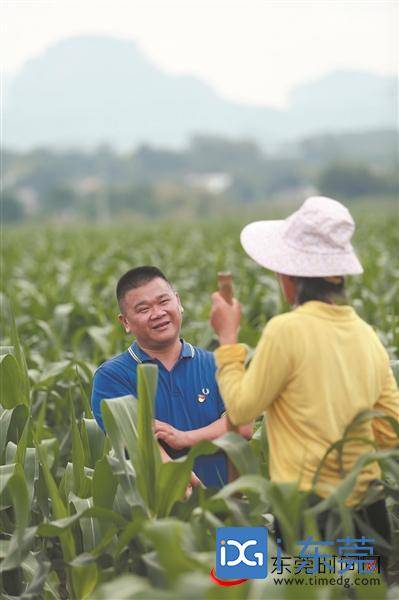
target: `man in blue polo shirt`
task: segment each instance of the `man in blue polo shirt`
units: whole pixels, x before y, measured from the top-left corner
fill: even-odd
[[[120,312],[118,317],[126,332],[134,335],[136,339],[127,350],[102,364],[97,370],[93,378],[92,401],[93,413],[100,427],[105,431],[100,408],[102,400],[130,394],[137,396],[137,365],[146,362],[157,364],[159,371],[158,384],[155,402],[155,434],[161,445],[161,453],[163,460],[178,458],[188,452],[189,448],[202,440],[216,439],[227,431],[227,420],[224,407],[215,378],[216,368],[213,353],[193,346],[179,337],[183,310],[179,297],[161,271],[154,267],[145,266],[132,269],[123,275],[118,282],[116,291]],[[220,487],[227,482],[227,467],[225,455],[220,452],[213,455],[197,457],[193,471],[206,486]],[[252,433],[252,423],[239,428],[240,433],[249,439]]]

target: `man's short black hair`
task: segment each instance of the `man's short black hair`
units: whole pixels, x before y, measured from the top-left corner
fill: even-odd
[[[122,310],[121,304],[125,295],[132,289],[134,289],[156,278],[161,278],[171,285],[165,275],[157,267],[151,266],[142,266],[131,269],[121,276],[117,284],[116,293],[117,298],[120,309]]]

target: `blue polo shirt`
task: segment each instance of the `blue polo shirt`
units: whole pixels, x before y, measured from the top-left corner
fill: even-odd
[[[215,378],[216,367],[213,353],[194,346],[182,340],[181,354],[172,370],[168,371],[161,362],[148,356],[135,342],[124,352],[103,363],[94,373],[91,402],[93,413],[98,424],[105,431],[100,409],[101,399],[110,399],[130,394],[137,398],[137,364],[148,362],[158,365],[158,384],[156,394],[154,412],[154,417],[184,431],[205,427],[221,417],[226,410],[219,392]],[[220,487],[227,482],[227,464],[225,455],[219,452],[213,455],[197,457],[194,464],[194,472],[207,487]],[[164,448],[173,459],[187,454],[188,449],[176,450],[163,443]]]

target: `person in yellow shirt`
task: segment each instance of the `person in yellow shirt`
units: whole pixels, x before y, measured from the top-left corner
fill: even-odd
[[[219,338],[220,346],[215,352],[218,384],[231,422],[238,426],[264,413],[269,445],[269,468],[271,479],[276,482],[298,482],[299,489],[306,492],[313,490],[319,499],[328,497],[361,456],[373,450],[373,446],[383,448],[398,444],[398,438],[389,422],[381,418],[363,421],[351,431],[350,436],[357,439],[344,444],[341,466],[335,451],[329,454],[313,487],[313,481],[318,467],[328,448],[343,437],[348,426],[362,410],[377,410],[399,421],[399,393],[387,353],[373,329],[359,317],[353,308],[345,303],[344,276],[361,274],[363,270],[351,244],[355,224],[349,212],[341,203],[327,197],[311,197],[295,212],[285,220],[253,222],[246,226],[241,233],[241,243],[248,255],[259,264],[275,272],[286,299],[295,308],[291,312],[274,317],[267,323],[248,368],[243,367],[247,352],[246,345],[236,343],[241,311],[239,302],[235,299],[229,305],[217,291],[212,297],[211,323]],[[347,506],[358,510],[369,486],[380,478],[381,472],[377,462],[372,462],[362,469],[346,502]],[[390,526],[384,498],[362,509],[362,516],[389,544]],[[386,568],[386,556],[382,556],[382,562]],[[277,521],[276,533],[281,534]]]

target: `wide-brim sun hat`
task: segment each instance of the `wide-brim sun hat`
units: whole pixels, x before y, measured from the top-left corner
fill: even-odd
[[[303,277],[329,277],[362,274],[363,269],[350,241],[355,230],[355,224],[347,208],[337,201],[324,196],[314,196],[308,198],[297,211],[284,220],[255,221],[249,224],[241,231],[240,241],[245,251],[258,264],[275,272],[287,275]]]

